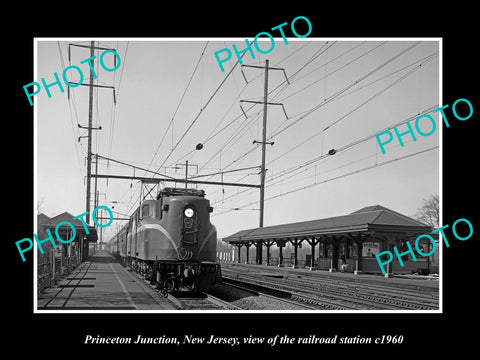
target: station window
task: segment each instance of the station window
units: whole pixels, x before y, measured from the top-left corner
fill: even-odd
[[[151,214],[150,207],[149,205],[144,205],[142,208],[142,216],[143,218],[150,217],[154,214]]]

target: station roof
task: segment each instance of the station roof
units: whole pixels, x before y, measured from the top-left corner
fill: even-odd
[[[44,224],[45,223],[49,220],[50,220],[50,216],[49,218],[46,214],[43,213],[41,213],[37,215],[37,223],[39,226]]]
[[[348,215],[339,216],[315,220],[270,226],[261,228],[256,228],[240,231],[222,239],[228,243],[245,242],[255,240],[267,240],[326,235],[340,235],[350,233],[371,233],[375,232],[388,233],[428,233],[432,231],[431,227],[414,219],[379,205],[373,205],[358,210]]]
[[[77,236],[86,236],[89,242],[96,242],[98,238],[96,230],[94,226],[87,225],[89,235],[86,234],[85,229],[82,223],[79,219],[73,220],[74,215],[67,212],[64,212],[47,220],[42,224],[38,223],[45,229],[50,229],[51,231],[55,229],[58,224],[62,222],[68,222],[72,224],[75,228]],[[61,232],[63,226],[58,230]],[[67,228],[67,225],[64,226]]]

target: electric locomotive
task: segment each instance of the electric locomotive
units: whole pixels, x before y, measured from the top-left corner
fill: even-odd
[[[158,195],[156,200],[145,200],[134,212],[129,221],[109,243],[109,249],[113,255],[120,257],[134,271],[145,277],[165,294],[174,291],[206,291],[214,284],[221,281],[221,268],[216,256],[217,235],[215,226],[210,223],[210,214],[213,210],[203,190],[174,188],[164,188]]]

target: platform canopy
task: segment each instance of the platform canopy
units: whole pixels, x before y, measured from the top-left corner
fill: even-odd
[[[400,234],[398,233],[411,234],[430,233],[433,228],[414,219],[379,205],[375,205],[362,208],[348,215],[332,217],[315,220],[270,226],[239,231],[223,239],[223,241],[233,244],[241,242],[246,242],[262,240],[276,240],[281,239],[337,235],[342,235],[358,233],[369,234],[381,233],[384,234],[389,233]]]
[[[71,224],[75,227],[76,237],[85,237],[90,242],[97,242],[98,238],[97,232],[94,226],[87,226],[89,234],[86,233],[85,228],[80,220],[81,219],[73,220],[74,215],[67,212],[65,212],[58,215],[47,220],[41,225],[44,229],[48,229],[52,232],[53,236],[55,236],[54,232],[57,225],[63,222],[67,222]],[[58,231],[64,240],[68,238],[65,235],[67,231],[71,231],[71,227],[66,224],[62,224]]]

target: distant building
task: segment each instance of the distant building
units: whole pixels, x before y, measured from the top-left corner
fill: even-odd
[[[53,285],[59,280],[62,275],[68,274],[77,266],[82,262],[88,260],[89,252],[89,242],[97,242],[97,233],[94,226],[87,226],[89,234],[87,234],[81,220],[73,220],[74,215],[65,212],[51,218],[42,213],[37,216],[37,236],[40,241],[47,239],[49,236],[46,229],[50,231],[55,243],[55,249],[50,241],[46,241],[37,247],[37,291],[40,292],[45,288]],[[72,238],[73,232],[71,227],[66,224],[62,224],[57,230],[57,226],[63,222],[67,222],[73,225],[75,229],[75,236],[73,240],[67,243],[60,242],[56,237],[56,229],[60,237],[65,241]]]

